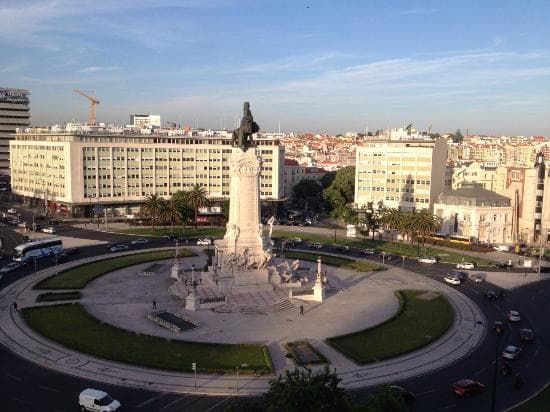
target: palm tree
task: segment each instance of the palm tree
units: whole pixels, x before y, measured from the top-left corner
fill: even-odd
[[[434,233],[439,229],[440,225],[437,217],[432,214],[428,209],[424,209],[415,212],[415,219],[414,228],[417,236],[421,238],[424,251],[425,254],[426,250],[425,243],[425,238],[430,235]]]
[[[394,230],[399,229],[401,222],[403,218],[403,213],[399,209],[395,208],[384,208],[382,213],[381,220],[381,224],[388,230],[390,230],[392,243],[394,242]]]
[[[404,212],[400,211],[400,215],[401,215],[398,228],[403,239],[407,236],[412,244],[412,236],[414,232],[415,218],[414,212],[410,211]]]
[[[158,216],[163,206],[164,199],[155,194],[151,194],[146,197],[144,205],[145,211],[151,218],[153,232],[155,229],[155,220]]]
[[[203,207],[208,206],[209,202],[206,195],[206,191],[203,186],[195,185],[192,190],[187,193],[186,200],[187,205],[194,211],[194,226],[196,230],[197,228],[198,210]]]
[[[163,203],[164,205],[161,215],[162,219],[166,221],[170,221],[171,227],[171,233],[173,233],[174,223],[180,221],[182,217],[181,211],[176,201],[173,198]]]

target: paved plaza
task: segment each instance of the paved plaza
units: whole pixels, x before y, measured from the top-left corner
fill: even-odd
[[[447,286],[423,276],[401,269],[391,267],[386,271],[362,273],[325,266],[332,291],[324,303],[293,300],[294,308],[266,314],[216,313],[210,310],[184,311],[181,300],[168,294],[170,261],[165,261],[166,266],[154,276],[138,276],[139,272],[152,264],[146,263],[112,272],[93,281],[82,292],[82,303],[92,315],[108,323],[136,332],[170,338],[210,342],[241,343],[260,343],[268,346],[277,374],[295,367],[293,361],[285,357],[284,343],[305,338],[330,361],[330,368],[336,368],[346,388],[363,387],[407,378],[439,369],[465,356],[479,344],[486,332],[485,319],[477,306],[462,294]],[[18,313],[12,310],[11,305],[16,299],[20,307],[33,306],[39,291],[32,290],[32,284],[52,274],[51,268],[20,280],[2,291],[0,297],[0,342],[19,355],[34,362],[66,373],[104,382],[171,392],[195,392],[195,378],[192,374],[158,371],[94,358],[60,346],[38,335],[27,327]],[[326,344],[324,338],[363,329],[377,324],[391,317],[399,307],[394,292],[401,289],[429,290],[443,293],[450,301],[455,311],[455,320],[447,333],[437,341],[419,350],[400,357],[363,366],[356,364]],[[271,376],[198,375],[196,392],[208,394],[257,394],[266,390]],[[153,310],[153,300],[159,308],[182,314],[200,326],[179,334],[162,327],[145,317]],[[199,256],[182,258],[182,267],[203,266],[207,257],[196,247]],[[298,305],[304,305],[305,313],[300,315]],[[309,265],[313,268],[314,263],[302,262],[303,266]],[[103,259],[99,257],[86,259],[90,261]],[[65,267],[76,264],[70,261]]]

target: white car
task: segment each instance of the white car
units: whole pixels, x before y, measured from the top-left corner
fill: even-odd
[[[197,245],[208,246],[212,244],[212,243],[211,239],[207,238],[203,238],[205,239],[200,239],[197,241]]]
[[[98,390],[88,388],[83,391],[79,394],[79,404],[81,411],[85,412],[86,411],[113,412],[118,410],[121,406],[120,402],[111,398],[106,392]]]
[[[507,252],[510,251],[510,246],[506,245],[498,245],[493,247],[493,249],[497,251]]]
[[[293,238],[289,240],[292,242],[293,242],[297,244],[302,243],[302,239],[300,238]]]
[[[47,233],[48,233],[52,234],[56,232],[55,228],[53,227],[47,227],[42,229],[42,232]]]
[[[141,239],[136,239],[131,241],[130,243],[133,245],[145,245],[149,244],[149,240],[148,239],[140,238]]]
[[[119,245],[115,245],[111,246],[109,250],[112,252],[123,251],[123,250],[127,250],[130,248],[126,245],[122,244],[117,244]]]
[[[467,270],[471,269],[475,269],[475,264],[471,262],[464,262],[462,263],[458,263],[456,266],[457,269],[467,269]]]
[[[511,322],[517,322],[521,321],[521,317],[518,311],[512,311],[512,310],[507,313],[508,320]]]
[[[13,208],[11,208],[6,211],[10,214],[17,214],[17,210]]]
[[[459,285],[461,284],[461,280],[459,278],[452,276],[445,276],[444,278],[445,282],[449,283],[453,285]]]
[[[512,360],[517,358],[520,354],[522,349],[518,347],[513,345],[509,345],[503,350],[502,355],[503,358]]]
[[[434,264],[438,261],[437,260],[435,257],[422,257],[417,260],[421,263]]]
[[[469,276],[471,280],[472,280],[476,283],[482,283],[485,281],[486,275],[487,274],[481,273],[477,273]]]

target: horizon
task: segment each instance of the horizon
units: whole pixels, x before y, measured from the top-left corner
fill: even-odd
[[[0,44],[4,52],[0,70],[3,87],[29,89],[32,125],[87,121],[88,101],[72,91],[76,88],[93,93],[100,102],[96,109],[98,122],[127,124],[132,113],[160,114],[162,120],[209,129],[232,129],[241,116],[242,101],[250,101],[253,115],[263,132],[276,132],[280,121],[282,132],[342,134],[351,131],[362,133],[413,123],[417,129],[445,133],[459,129],[472,135],[550,135],[550,29],[546,23],[550,17],[550,3],[533,0],[520,3],[495,1],[446,4],[428,1],[350,3],[293,1],[240,2],[220,0],[210,2],[163,0],[152,4],[145,0],[110,2],[106,0],[73,2],[67,0],[19,1],[9,0],[0,5]]]

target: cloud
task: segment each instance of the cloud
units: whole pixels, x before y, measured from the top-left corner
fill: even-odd
[[[122,69],[118,66],[91,66],[89,67],[83,68],[78,71],[81,73],[92,73],[105,72],[116,71]]]

